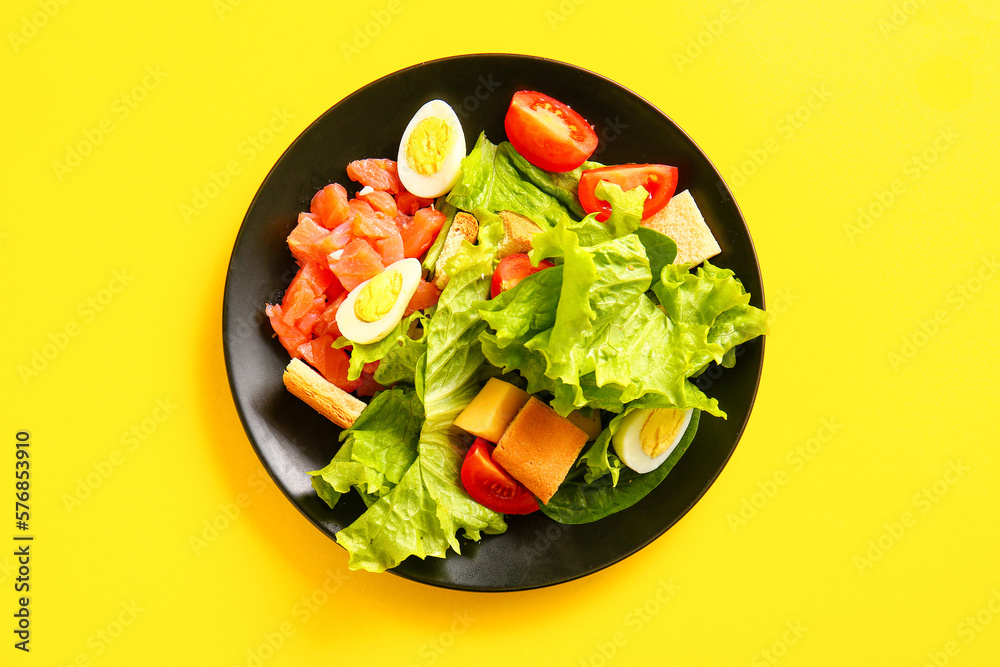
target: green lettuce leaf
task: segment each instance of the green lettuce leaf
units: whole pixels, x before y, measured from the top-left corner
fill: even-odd
[[[527,216],[544,230],[554,227],[559,221],[569,217],[576,207],[567,208],[565,201],[576,193],[561,189],[570,187],[572,177],[557,187],[555,179],[550,179],[546,186],[550,190],[559,189],[561,195],[557,198],[526,177],[518,166],[526,163],[506,141],[499,145],[492,144],[482,133],[474,147],[462,162],[462,175],[459,181],[447,196],[447,202],[462,210],[471,212],[478,207],[496,213],[505,209]]]
[[[408,333],[413,322],[424,316],[418,310],[401,319],[390,333],[379,341],[366,344],[355,343],[342,336],[332,343],[334,348],[352,347],[348,372],[348,380],[352,381],[358,379],[365,365],[372,362],[379,361],[405,343],[409,338]]]
[[[426,346],[417,391],[423,404],[424,417],[415,457],[397,484],[377,501],[357,520],[336,534],[337,541],[349,551],[349,568],[381,571],[395,566],[408,557],[444,556],[450,548],[460,553],[459,531],[469,539],[478,540],[483,533],[496,534],[507,530],[503,515],[484,508],[467,495],[460,482],[460,469],[470,438],[452,423],[478,392],[483,381],[497,370],[487,366],[478,338],[485,326],[471,305],[488,295],[498,230],[494,224],[480,239],[480,246],[470,246],[455,258],[450,280],[426,329]]]
[[[313,486],[321,498],[332,508],[343,494],[353,487],[363,494],[379,497],[386,495],[402,479],[403,475],[417,455],[418,438],[424,418],[423,407],[413,388],[400,387],[378,393],[352,426],[341,433],[343,443],[330,464],[318,471],[310,472]]]

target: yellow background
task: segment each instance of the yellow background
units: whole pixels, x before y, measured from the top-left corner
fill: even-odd
[[[11,0],[0,13],[0,87],[3,91],[0,262],[4,286],[0,502],[0,663],[47,665],[612,665],[987,665],[1000,656],[1000,498],[996,388],[1000,233],[997,229],[998,11],[994,3],[896,0],[823,4],[726,0],[662,4],[592,0],[512,1],[493,11],[470,3],[411,0],[312,4],[291,9],[260,0],[163,3]],[[736,453],[707,495],[666,535],[625,562],[579,581],[532,592],[489,595],[440,590],[394,577],[347,572],[345,552],[310,525],[271,483],[248,443],[228,393],[220,335],[223,284],[233,240],[250,200],[272,164],[299,132],[328,107],[371,80],[413,63],[446,55],[491,51],[535,54],[579,64],[624,84],[664,110],[699,143],[729,183],[753,233],[773,321],[756,408]],[[13,466],[15,433],[32,434],[32,652],[14,650]],[[245,143],[272,123],[284,126],[251,152]],[[223,187],[208,187],[231,160],[240,168]],[[181,214],[198,192],[213,195],[196,215]]]

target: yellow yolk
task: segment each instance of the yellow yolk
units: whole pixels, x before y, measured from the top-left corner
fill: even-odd
[[[406,145],[406,158],[409,165],[415,172],[423,176],[431,176],[439,171],[454,141],[452,128],[440,117],[428,117],[420,122],[413,130]]]
[[[654,458],[663,453],[676,440],[678,433],[685,419],[685,412],[677,409],[653,409],[649,413],[641,428],[639,437],[642,449],[649,457]]]
[[[402,274],[396,270],[386,270],[371,279],[362,289],[354,303],[354,312],[357,318],[364,322],[374,322],[385,316],[392,308],[402,288],[403,280]]]

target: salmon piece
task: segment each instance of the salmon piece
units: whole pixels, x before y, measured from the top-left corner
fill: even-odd
[[[404,256],[408,258],[418,258],[431,246],[441,229],[446,219],[445,214],[431,207],[425,207],[417,211],[412,220],[412,224],[401,231],[404,247]]]
[[[287,238],[289,248],[300,266],[312,259],[322,262],[325,257],[319,252],[318,243],[330,232],[315,221],[315,216],[303,212],[299,217],[297,226],[292,231]]]
[[[350,162],[347,167],[347,174],[353,180],[371,188],[394,195],[400,192],[404,189],[399,179],[396,162],[390,159],[372,158]]]
[[[359,199],[355,199],[350,201],[350,208],[354,213],[351,230],[356,237],[365,237],[369,239],[385,238],[397,232],[397,228],[393,219],[388,217],[383,213],[376,213],[368,203]]]
[[[304,334],[299,329],[284,322],[282,307],[278,304],[273,305],[269,304],[265,306],[265,312],[281,344],[292,358],[301,358],[298,349],[302,344],[308,342],[309,337]]]
[[[331,335],[322,335],[300,346],[299,350],[303,359],[313,367],[330,382],[347,392],[353,392],[362,384],[360,379],[352,381],[348,380],[349,358],[344,350],[331,347],[334,340]]]
[[[398,212],[413,216],[416,211],[432,204],[434,200],[432,199],[419,197],[405,190],[396,195],[396,204]]]
[[[346,189],[339,184],[332,183],[319,190],[313,197],[310,204],[310,212],[318,218],[317,222],[327,228],[332,229],[346,221],[348,213],[348,199]]]
[[[358,396],[373,396],[380,391],[384,389],[384,387],[376,382],[373,377],[373,374],[363,370],[358,381],[360,383],[356,391]]]
[[[362,239],[354,239],[343,248],[331,254],[328,258],[330,268],[340,281],[344,288],[349,291],[353,290],[356,286],[383,271],[384,267],[379,254],[368,242]]]
[[[326,265],[326,262],[321,263],[315,260],[310,257],[299,269],[289,285],[287,292],[291,292],[296,291],[299,287],[298,283],[304,282],[310,286],[315,296],[324,293],[336,280],[336,278]]]
[[[359,194],[358,198],[363,200],[367,203],[377,212],[382,212],[390,218],[394,218],[398,213],[396,201],[390,193],[375,190],[365,194]]]
[[[410,300],[404,313],[404,317],[417,310],[423,310],[436,304],[440,296],[441,292],[434,284],[421,279],[413,295]]]
[[[335,340],[341,336],[336,320],[336,315],[337,311],[347,296],[347,291],[342,291],[340,295],[334,299],[328,299],[328,304],[325,310],[319,317],[313,328],[312,333],[315,336],[320,336],[328,334]]]
[[[381,254],[383,265],[388,266],[397,261],[404,259],[404,247],[402,238],[400,232],[393,226],[393,232],[389,237],[373,240],[373,247]]]

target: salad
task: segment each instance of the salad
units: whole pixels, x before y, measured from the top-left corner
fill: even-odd
[[[593,128],[568,106],[540,92],[515,93],[505,120],[506,140],[495,144],[482,133],[469,151],[457,116],[443,100],[424,104],[404,131],[397,159],[364,158],[348,165],[348,176],[361,187],[352,198],[342,184],[331,184],[318,191],[287,240],[299,268],[280,302],[264,307],[276,335],[294,361],[306,362],[329,387],[335,401],[365,399],[352,414],[330,464],[309,474],[317,494],[331,507],[353,489],[368,509],[335,537],[348,550],[350,568],[383,571],[411,556],[423,558],[461,551],[458,535],[473,540],[507,530],[507,515],[539,510],[555,521],[572,524],[599,520],[638,502],[661,482],[692,441],[703,413],[724,419],[720,405],[689,381],[713,363],[732,367],[737,345],[766,333],[766,314],[753,306],[735,274],[704,261],[677,263],[679,243],[647,224],[676,201],[677,169],[668,165],[603,165],[589,160],[598,142]],[[566,462],[552,490],[542,491],[516,469],[531,468],[551,448]],[[531,405],[525,433],[544,419],[547,433],[566,432],[575,444],[515,443],[511,435]],[[481,425],[505,410],[511,413],[490,438],[480,435]],[[486,419],[474,405],[493,402]],[[517,225],[532,227],[526,240]]]

